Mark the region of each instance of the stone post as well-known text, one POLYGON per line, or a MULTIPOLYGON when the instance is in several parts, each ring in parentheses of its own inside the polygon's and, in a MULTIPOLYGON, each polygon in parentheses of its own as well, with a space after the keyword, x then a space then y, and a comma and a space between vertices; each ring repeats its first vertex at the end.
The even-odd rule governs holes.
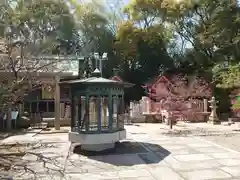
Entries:
POLYGON ((130 106, 129 110, 130 108, 129 115, 130 113, 130 118, 132 118, 134 114, 133 111, 133 102, 130 102, 130 106))
POLYGON ((204 112, 207 112, 208 110, 208 103, 207 99, 204 99, 203 102, 203 106, 204 112))
POLYGON ((149 114, 150 114, 150 105, 151 107, 150 103, 150 99, 148 99, 144 102, 146 102, 146 113, 149 114))
POLYGON ((215 97, 212 97, 212 98, 209 102, 211 106, 210 105, 211 110, 211 114, 210 114, 208 122, 212 124, 219 124, 221 123, 218 117, 216 112, 217 106, 216 104, 219 102, 215 100, 215 97))
POLYGON ((54 122, 55 130, 60 130, 60 91, 59 82, 60 78, 57 74, 55 77, 55 107, 54 105, 55 109, 55 120, 54 122))

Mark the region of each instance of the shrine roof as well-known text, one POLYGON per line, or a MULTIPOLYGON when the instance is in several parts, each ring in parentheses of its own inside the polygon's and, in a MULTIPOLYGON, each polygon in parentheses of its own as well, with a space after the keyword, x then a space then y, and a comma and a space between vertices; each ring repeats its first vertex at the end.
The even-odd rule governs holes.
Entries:
POLYGON ((145 86, 151 86, 155 84, 155 83, 162 82, 171 82, 169 79, 169 77, 164 75, 159 75, 155 77, 145 83, 145 86))
POLYGON ((118 76, 114 76, 109 79, 112 80, 113 80, 118 82, 124 84, 124 87, 130 87, 134 86, 134 84, 127 82, 126 82, 121 79, 122 78, 118 76))

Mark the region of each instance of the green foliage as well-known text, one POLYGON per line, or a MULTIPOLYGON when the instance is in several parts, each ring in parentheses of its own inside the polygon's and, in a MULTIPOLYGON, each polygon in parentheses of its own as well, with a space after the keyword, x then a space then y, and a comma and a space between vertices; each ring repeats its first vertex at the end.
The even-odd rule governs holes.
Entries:
POLYGON ((230 88, 239 87, 240 85, 240 63, 236 64, 233 64, 229 65, 226 67, 221 67, 221 65, 216 66, 213 68, 215 81, 217 82, 217 86, 224 88, 230 88))
POLYGON ((235 110, 235 109, 238 110, 240 109, 240 96, 238 95, 235 100, 235 101, 232 105, 232 109, 235 110))
POLYGON ((74 18, 70 12, 69 8, 64 1, 60 0, 41 0, 37 1, 23 0, 16 0, 8 4, 2 5, 1 11, 5 15, 0 17, 1 26, 0 28, 0 32, 7 32, 0 34, 3 38, 17 38, 23 36, 26 40, 32 44, 32 53, 34 52, 37 54, 41 52, 45 54, 48 53, 52 54, 56 49, 60 49, 58 53, 68 53, 68 48, 62 46, 65 41, 71 42, 76 36, 76 28, 74 18), (5 31, 11 27, 11 31, 5 31))
MULTIPOLYGON (((212 82, 223 88, 239 86, 240 74, 239 66, 240 52, 240 36, 239 32, 240 24, 240 9, 236 0, 195 0, 191 1, 155 0, 131 0, 123 9, 121 13, 121 8, 115 0, 111 2, 117 7, 111 7, 106 3, 98 1, 80 3, 76 0, 69 0, 67 6, 64 0, 41 0, 37 1, 25 0, 14 0, 14 3, 0 5, 0 35, 5 36, 4 31, 7 26, 15 27, 15 34, 24 32, 24 24, 27 24, 32 33, 30 40, 34 41, 36 46, 32 51, 37 52, 61 54, 88 54, 95 51, 104 52, 108 52, 108 61, 104 62, 104 75, 108 77, 112 75, 112 69, 118 67, 121 71, 122 78, 135 84, 134 90, 128 90, 127 96, 138 100, 143 94, 141 87, 147 80, 151 79, 161 73, 172 69, 189 74, 204 73, 212 76, 212 82), (69 8, 71 5, 71 12, 69 8)), ((30 38, 30 33, 25 36, 30 38)))
POLYGON ((231 102, 229 98, 229 91, 230 93, 229 89, 218 87, 213 87, 213 94, 218 101, 219 101, 217 111, 219 114, 224 113, 229 113, 231 110, 231 102))

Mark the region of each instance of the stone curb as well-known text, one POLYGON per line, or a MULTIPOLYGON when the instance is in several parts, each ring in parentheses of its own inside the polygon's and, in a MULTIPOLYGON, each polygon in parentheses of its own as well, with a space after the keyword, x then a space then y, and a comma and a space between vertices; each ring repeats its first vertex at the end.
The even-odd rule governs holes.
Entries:
POLYGON ((42 134, 56 134, 63 133, 67 133, 70 131, 68 130, 67 130, 63 131, 65 130, 55 131, 43 131, 45 130, 41 131, 40 133, 37 133, 41 135, 42 134))

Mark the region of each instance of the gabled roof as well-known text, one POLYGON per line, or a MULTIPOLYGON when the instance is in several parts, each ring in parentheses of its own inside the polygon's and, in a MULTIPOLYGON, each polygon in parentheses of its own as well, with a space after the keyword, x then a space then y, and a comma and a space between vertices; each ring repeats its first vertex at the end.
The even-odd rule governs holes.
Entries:
POLYGON ((123 80, 118 76, 114 76, 110 78, 111 80, 120 81, 118 82, 123 82, 123 80))
POLYGON ((108 79, 113 80, 118 82, 121 83, 125 84, 124 85, 124 87, 128 88, 134 86, 134 84, 123 81, 121 77, 117 76, 114 76, 108 79))
POLYGON ((153 85, 157 84, 161 82, 172 84, 166 76, 158 76, 158 78, 153 84, 153 85))
POLYGON ((170 84, 172 84, 170 80, 165 76, 164 75, 160 75, 154 78, 152 79, 154 80, 149 81, 149 82, 144 84, 146 85, 142 87, 147 87, 145 86, 150 87, 151 87, 157 84, 162 82, 170 84))
MULTIPOLYGON (((164 75, 159 76, 152 81, 150 85, 150 83, 142 87, 144 88, 148 87, 155 89, 159 83, 164 83, 166 88, 168 88, 168 89, 172 96, 181 97, 179 96, 185 97, 185 90, 184 92, 180 92, 180 91, 178 88, 179 84, 175 84, 177 83, 175 81, 179 79, 177 78, 176 80, 175 78, 180 75, 178 74, 169 75, 171 74, 163 76, 164 75)), ((188 86, 187 84, 186 91, 187 91, 186 96, 197 97, 207 97, 207 98, 211 96, 211 90, 207 90, 209 89, 209 87, 201 86, 205 89, 203 90, 201 90, 201 88, 194 89, 193 90, 191 86, 196 83, 196 76, 192 76, 188 76, 187 80, 188 82, 188 86), (189 85, 189 81, 193 83, 191 83, 189 85), (194 77, 194 81, 193 82, 193 78, 191 77, 194 77)), ((160 97, 161 97, 161 92, 159 95, 159 93, 157 94, 151 94, 152 97, 156 99, 160 97), (154 97, 155 96, 157 97, 154 97)))

